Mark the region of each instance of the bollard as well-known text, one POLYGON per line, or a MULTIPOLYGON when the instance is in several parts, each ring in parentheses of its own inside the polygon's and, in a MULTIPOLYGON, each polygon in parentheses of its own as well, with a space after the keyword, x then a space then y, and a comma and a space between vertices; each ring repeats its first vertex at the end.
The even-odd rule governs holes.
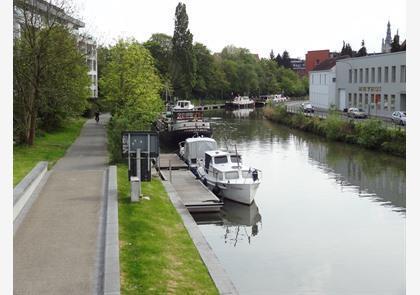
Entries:
POLYGON ((131 192, 131 202, 137 202, 139 201, 140 189, 140 180, 139 178, 135 176, 131 176, 130 178, 131 192))
POLYGON ((169 160, 169 177, 171 184, 172 182, 172 171, 171 160, 169 160))

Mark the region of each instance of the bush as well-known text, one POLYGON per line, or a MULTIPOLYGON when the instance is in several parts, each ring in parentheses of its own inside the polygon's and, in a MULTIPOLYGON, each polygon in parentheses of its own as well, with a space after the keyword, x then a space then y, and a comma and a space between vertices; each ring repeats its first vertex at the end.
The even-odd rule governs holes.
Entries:
POLYGON ((358 135, 357 143, 365 147, 369 148, 373 148, 380 149, 381 145, 385 140, 386 135, 387 131, 380 120, 376 119, 369 119, 359 124, 357 124, 356 129, 357 137, 358 135))

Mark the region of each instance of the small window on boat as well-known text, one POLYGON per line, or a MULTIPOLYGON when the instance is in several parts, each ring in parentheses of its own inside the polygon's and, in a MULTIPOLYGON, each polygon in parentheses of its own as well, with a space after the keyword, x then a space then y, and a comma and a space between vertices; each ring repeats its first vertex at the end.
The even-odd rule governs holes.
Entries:
POLYGON ((242 173, 242 178, 252 178, 252 171, 247 170, 243 170, 242 173))
POLYGON ((234 164, 238 162, 238 160, 240 164, 241 162, 241 157, 240 155, 236 156, 237 155, 231 155, 231 162, 234 164))
POLYGON ((220 172, 218 174, 218 180, 223 180, 223 174, 224 173, 220 172))
POLYGON ((239 174, 238 171, 229 171, 231 172, 226 172, 225 174, 225 178, 228 180, 233 179, 237 179, 239 178, 239 174))
POLYGON ((214 157, 214 163, 217 164, 223 164, 228 162, 227 156, 217 156, 219 157, 214 157))

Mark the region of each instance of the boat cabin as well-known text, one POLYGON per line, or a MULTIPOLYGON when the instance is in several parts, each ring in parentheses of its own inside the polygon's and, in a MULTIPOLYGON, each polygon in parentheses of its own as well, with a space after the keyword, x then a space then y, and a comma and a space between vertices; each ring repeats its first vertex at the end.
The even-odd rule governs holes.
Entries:
POLYGON ((181 110, 183 111, 174 111, 172 114, 172 118, 174 122, 179 121, 202 121, 203 119, 203 111, 199 110, 189 110, 191 111, 185 110, 181 110))
POLYGON ((173 109, 174 111, 183 110, 190 110, 194 109, 194 106, 190 101, 186 100, 178 100, 176 104, 173 109))
POLYGON ((252 170, 247 167, 242 167, 242 161, 241 156, 234 153, 223 151, 218 150, 214 151, 209 151, 205 153, 205 158, 204 169, 209 176, 220 181, 226 181, 251 178, 250 179, 254 178, 254 182, 257 178, 258 180, 258 175, 255 169, 252 170))
POLYGON ((183 158, 191 168, 191 166, 196 166, 200 160, 204 161, 205 152, 215 150, 217 150, 217 143, 214 139, 207 137, 192 137, 194 138, 189 138, 184 141, 180 143, 180 148, 183 149, 183 158))

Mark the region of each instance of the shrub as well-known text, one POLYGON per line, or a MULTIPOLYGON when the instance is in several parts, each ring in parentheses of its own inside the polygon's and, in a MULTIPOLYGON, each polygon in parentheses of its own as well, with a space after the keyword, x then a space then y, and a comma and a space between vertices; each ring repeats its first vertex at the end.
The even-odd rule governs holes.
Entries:
POLYGON ((376 119, 369 119, 365 121, 356 125, 356 131, 358 138, 357 143, 365 147, 369 148, 373 148, 380 149, 381 145, 385 140, 387 131, 380 120, 376 119))

